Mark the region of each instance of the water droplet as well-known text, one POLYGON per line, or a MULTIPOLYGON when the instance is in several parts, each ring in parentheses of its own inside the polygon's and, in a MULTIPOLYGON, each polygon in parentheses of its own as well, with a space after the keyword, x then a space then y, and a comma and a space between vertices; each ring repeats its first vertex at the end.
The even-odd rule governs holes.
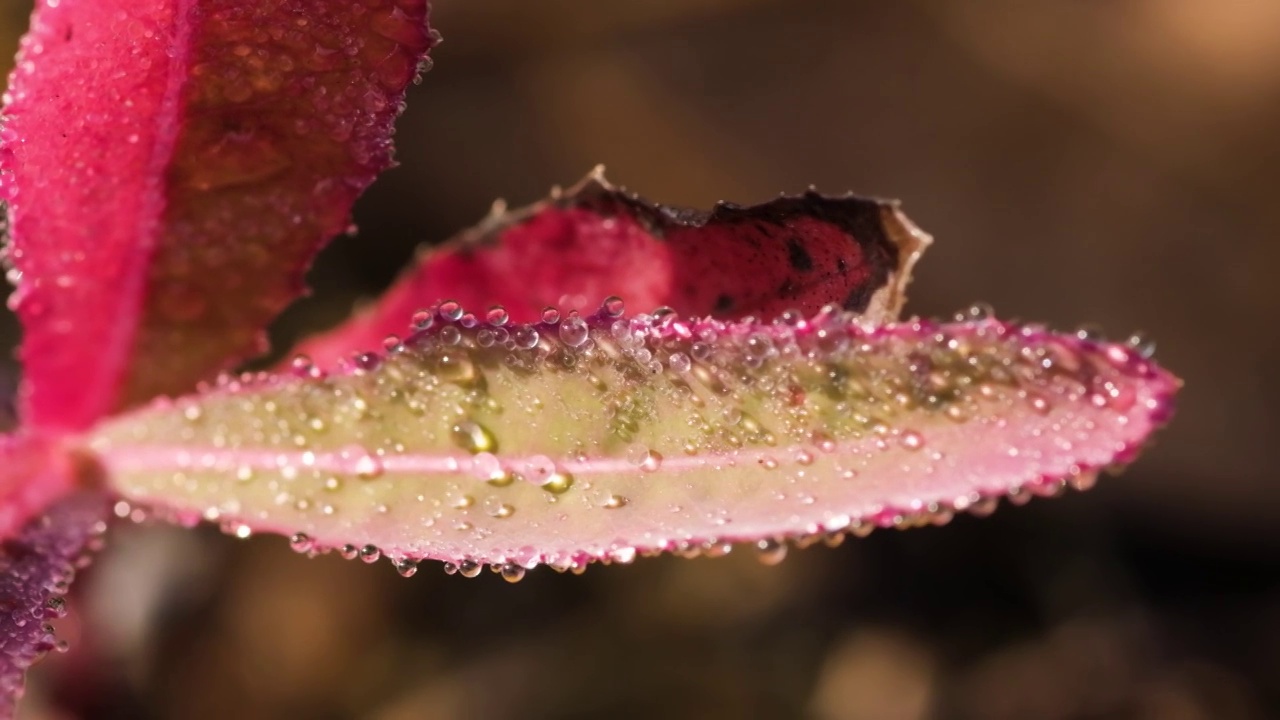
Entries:
POLYGON ((366 564, 370 564, 377 561, 382 556, 380 551, 375 545, 365 545, 360 549, 359 554, 360 559, 366 564))
POLYGON ((1155 341, 1141 332, 1136 332, 1129 337, 1126 341, 1126 345, 1144 359, 1149 359, 1154 356, 1157 348, 1155 341))
POLYGON ((955 319, 959 322, 974 321, 984 321, 994 317, 994 311, 990 304, 979 302, 971 305, 964 311, 957 314, 955 319))
POLYGON ((477 422, 469 420, 465 420, 453 426, 452 435, 455 443, 463 449, 473 454, 497 452, 498 444, 497 438, 489 429, 477 422))
POLYGON ((514 514, 515 509, 512 505, 502 502, 496 497, 491 496, 485 499, 483 504, 486 514, 494 518, 503 519, 510 517, 514 514))
POLYGON ((296 552, 302 553, 310 551, 313 547, 313 541, 307 534, 299 532, 294 534, 290 539, 290 548, 296 552))
POLYGON ((434 323, 435 316, 433 311, 429 310, 419 310, 414 313, 411 318, 411 327, 421 331, 430 329, 434 323))
POLYGON ((526 569, 517 564, 508 562, 501 566, 499 571, 502 578, 508 582, 513 583, 518 582, 525 577, 526 569))
POLYGON ((506 324, 509 319, 509 314, 505 308, 499 305, 496 305, 489 308, 486 314, 486 320, 491 326, 500 327, 506 324))
POLYGON ((758 558, 761 563, 772 566, 781 563, 785 558, 788 552, 788 548, 785 542, 775 539, 761 539, 755 543, 758 558))
POLYGON ((438 305, 437 312, 442 319, 452 322, 459 320, 463 313, 463 308, 458 302, 451 300, 447 300, 438 305))
POLYGON ((458 573, 464 577, 469 578, 474 578, 478 576, 482 570, 482 566, 474 560, 466 559, 458 563, 458 573))
POLYGON ((671 354, 668 360, 668 364, 672 371, 683 374, 689 371, 692 365, 689 356, 680 352, 676 352, 671 354))
POLYGON ((541 313, 541 321, 546 324, 553 325, 559 322, 560 316, 558 309, 552 306, 546 306, 541 313))
POLYGON ((615 317, 619 317, 624 313, 625 309, 623 300, 617 296, 610 296, 603 301, 602 308, 606 316, 615 317))
POLYGON ((663 459, 662 455, 656 451, 648 450, 639 464, 640 469, 645 472, 656 472, 661 466, 663 459))
POLYGON ((559 327, 559 336, 562 342, 571 347, 578 347, 584 344, 588 337, 589 333, 589 329, 587 323, 575 313, 570 315, 559 327))
POLYGON ((418 561, 407 558, 395 562, 395 568, 399 575, 406 578, 414 576, 417 572, 418 568, 418 561))
POLYGON ((908 430, 903 432, 900 438, 901 445, 908 450, 918 450, 924 446, 925 442, 923 437, 919 432, 912 430, 908 430))
POLYGON ((442 327, 436 337, 440 343, 446 346, 450 346, 457 345, 461 340, 462 336, 461 332, 457 327, 451 326, 442 327))
POLYGON ((540 486, 543 490, 556 495, 562 494, 568 491, 574 485, 574 478, 570 473, 560 470, 555 470, 549 474, 540 486))
POLYGON ((511 338, 514 342, 516 347, 527 350, 533 348, 538 345, 539 339, 539 333, 535 328, 529 325, 521 325, 512 332, 511 338))
POLYGON ((601 507, 608 509, 619 509, 626 506, 630 501, 624 496, 613 494, 609 494, 601 504, 601 507))
POLYGON ((378 477, 384 472, 384 467, 382 463, 378 458, 371 454, 366 453, 357 459, 352 467, 357 477, 363 480, 370 480, 378 477))

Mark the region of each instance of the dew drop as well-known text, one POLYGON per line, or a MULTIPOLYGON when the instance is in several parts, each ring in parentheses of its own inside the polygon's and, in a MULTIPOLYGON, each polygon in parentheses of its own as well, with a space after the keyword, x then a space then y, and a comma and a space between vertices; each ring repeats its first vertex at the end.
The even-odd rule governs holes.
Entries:
POLYGON ((459 320, 463 313, 463 308, 458 302, 451 300, 447 300, 438 305, 437 312, 442 319, 452 322, 459 320))
POLYGON ((553 325, 559 322, 560 316, 558 309, 552 306, 546 306, 541 313, 541 321, 546 324, 553 325))
POLYGON ((572 314, 559 325, 559 336, 562 342, 571 347, 579 347, 584 344, 588 337, 589 331, 587 323, 580 317, 576 314, 572 314))
POLYGON ((411 318, 411 327, 421 331, 430 329, 434 323, 434 312, 429 310, 419 310, 414 313, 411 318))
POLYGON ((605 314, 610 317, 620 317, 624 312, 625 308, 623 300, 617 296, 610 296, 603 301, 602 308, 605 314))
POLYGON ((464 420, 453 426, 451 432, 455 443, 464 450, 473 454, 497 452, 498 446, 497 438, 489 429, 477 422, 470 420, 464 420))
POLYGON ((506 324, 509 319, 509 315, 506 309, 499 305, 494 305, 487 310, 486 315, 486 320, 491 326, 500 327, 506 324))
POLYGON ((923 436, 919 432, 912 430, 907 430, 901 434, 900 443, 905 449, 914 451, 922 448, 925 443, 923 436))
POLYGON ((310 551, 313 547, 313 541, 307 534, 299 532, 291 536, 290 541, 290 546, 293 551, 300 553, 304 553, 310 551))
POLYGON ((482 572, 482 566, 477 562, 469 558, 458 563, 457 568, 459 574, 467 578, 475 578, 482 572))
POLYGON ((1126 345, 1144 359, 1149 359, 1154 356, 1157 348, 1155 341, 1140 331, 1131 335, 1126 341, 1126 345))
POLYGON ((461 340, 462 336, 461 332, 457 327, 451 326, 444 326, 439 332, 437 337, 441 344, 448 346, 457 345, 461 340))
POLYGON ((489 497, 484 500, 483 506, 486 513, 490 516, 499 519, 503 519, 511 517, 515 512, 515 508, 511 505, 500 501, 497 497, 489 497))
POLYGON ((395 562, 395 567, 398 574, 403 577, 408 578, 414 576, 418 570, 418 561, 407 558, 405 558, 395 562))
POLYGON ((562 494, 568 491, 574 485, 574 478, 570 473, 560 470, 555 470, 549 474, 540 486, 543 490, 556 495, 562 494))
POLYGON ((509 583, 516 583, 523 579, 526 573, 526 569, 517 564, 508 562, 503 564, 499 570, 501 577, 509 583))
POLYGON ((364 563, 369 564, 376 562, 381 556, 380 550, 375 545, 364 545, 359 552, 359 557, 364 563))
POLYGON ((773 566, 782 562, 787 556, 788 548, 785 542, 772 538, 758 540, 755 544, 758 560, 765 565, 773 566))
POLYGON ((956 320, 960 322, 971 321, 983 321, 994 317, 994 310, 990 304, 979 302, 971 305, 964 311, 956 315, 956 320))
POLYGON ((359 554, 359 549, 355 546, 351 544, 343 544, 338 551, 341 558, 348 560, 354 560, 359 554))
POLYGON ((527 350, 537 346, 540 338, 537 330, 533 327, 529 325, 521 325, 512 332, 511 337, 516 347, 527 350))
POLYGON ((363 480, 370 480, 379 477, 384 471, 384 467, 382 463, 378 458, 371 454, 366 453, 357 459, 352 467, 357 477, 363 480))

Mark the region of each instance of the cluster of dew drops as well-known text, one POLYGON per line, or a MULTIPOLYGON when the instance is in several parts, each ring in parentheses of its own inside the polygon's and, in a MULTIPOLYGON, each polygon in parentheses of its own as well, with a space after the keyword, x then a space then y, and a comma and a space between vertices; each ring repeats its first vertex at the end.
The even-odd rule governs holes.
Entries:
MULTIPOLYGON (((541 324, 511 324, 507 310, 497 305, 480 316, 465 311, 458 302, 446 301, 413 314, 410 329, 415 332, 434 331, 445 344, 460 342, 462 329, 475 330, 474 340, 479 346, 529 350, 538 346, 541 332, 555 332, 562 343, 575 349, 588 342, 591 323, 573 311, 562 318, 560 311, 550 306, 541 313, 541 324)), ((789 546, 803 548, 820 542, 835 548, 849 535, 864 537, 877 527, 908 528, 928 524, 945 524, 958 510, 985 517, 996 509, 1000 496, 976 497, 952 507, 923 507, 915 515, 898 517, 888 524, 875 520, 856 520, 812 529, 797 536, 764 538, 748 543, 763 564, 777 564, 787 556, 789 546)), ((291 550, 312 557, 333 552, 345 559, 373 563, 385 557, 402 577, 416 575, 420 560, 386 553, 374 545, 357 546, 349 544, 333 547, 322 545, 301 531, 288 538, 291 550)), ((1033 496, 1054 496, 1067 488, 1085 489, 1093 484, 1093 475, 1011 490, 1006 498, 1016 504, 1023 504, 1033 496)), ((638 555, 633 548, 598 556, 581 556, 569 561, 545 563, 558 572, 582 573, 590 562, 629 563, 638 555)), ((734 544, 713 539, 703 542, 678 544, 666 550, 687 557, 720 557, 732 551, 734 544)), ((614 319, 616 335, 626 335, 623 300, 615 296, 605 299, 596 319, 614 319)), ((519 582, 533 566, 527 563, 501 562, 487 565, 491 571, 509 582, 519 582)), ((474 578, 481 574, 486 564, 470 559, 442 563, 445 574, 474 578)), ((349 369, 369 371, 378 368, 384 355, 364 352, 349 359, 349 369)), ((296 356, 290 365, 294 374, 318 379, 326 374, 304 356, 296 356)), ((1154 353, 1154 344, 1140 333, 1128 338, 1127 347, 1137 355, 1147 359, 1154 353)), ((992 318, 990 307, 978 304, 954 316, 957 322, 983 321, 992 318)), ((123 501, 116 506, 116 515, 145 521, 150 511, 123 501)), ((383 348, 387 354, 401 352, 410 341, 393 334, 385 338, 383 348)), ((247 524, 224 522, 223 531, 242 539, 253 534, 247 524)), ((691 360, 681 353, 673 353, 664 360, 675 371, 687 370, 691 360)), ((486 442, 484 433, 458 432, 455 438, 465 446, 468 439, 482 449, 486 442)), ((634 462, 658 467, 662 457, 650 452, 635 455, 634 462)), ((1094 328, 1080 328, 1075 336, 1082 341, 1098 341, 1102 338, 1094 328)), ((662 307, 643 319, 647 322, 675 317, 674 311, 662 307)), ((662 361, 651 356, 633 358, 656 365, 654 372, 662 371, 662 361)), ((776 322, 795 323, 800 313, 784 313, 776 322)), ((665 554, 663 549, 640 552, 645 556, 665 554)), ((618 498, 610 507, 625 507, 626 498, 618 498)), ((641 343, 632 352, 647 353, 641 343)), ((377 474, 377 467, 366 468, 367 474, 377 474)), ((699 349, 696 343, 691 352, 711 352, 699 349)))

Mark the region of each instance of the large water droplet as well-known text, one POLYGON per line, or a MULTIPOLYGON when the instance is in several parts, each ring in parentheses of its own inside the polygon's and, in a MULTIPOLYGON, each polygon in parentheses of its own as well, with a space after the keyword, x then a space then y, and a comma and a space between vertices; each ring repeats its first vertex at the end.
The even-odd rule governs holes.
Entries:
POLYGON ((589 331, 587 323, 575 313, 571 315, 562 322, 559 327, 559 336, 562 342, 571 347, 578 347, 584 344, 588 337, 589 331))
POLYGON ((498 446, 497 438, 489 429, 477 422, 465 419, 452 427, 452 435, 455 442, 463 449, 473 454, 497 452, 498 446))

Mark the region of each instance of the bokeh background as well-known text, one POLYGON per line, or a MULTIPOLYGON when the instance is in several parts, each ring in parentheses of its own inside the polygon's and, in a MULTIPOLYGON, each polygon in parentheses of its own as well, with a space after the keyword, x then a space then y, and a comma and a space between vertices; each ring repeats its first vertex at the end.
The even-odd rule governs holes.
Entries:
MULTIPOLYGON (((154 527, 126 527, 83 580, 76 613, 62 627, 77 649, 43 664, 27 717, 210 718, 848 718, 1142 718, 1184 720, 1280 717, 1280 482, 1275 467, 1280 408, 1280 4, 1272 0, 1023 0, 865 2, 849 0, 438 0, 435 18, 446 39, 399 125, 400 168, 388 174, 358 206, 359 236, 336 241, 312 273, 317 295, 289 311, 276 330, 282 344, 334 321, 389 282, 420 242, 437 242, 479 219, 496 196, 524 204, 606 162, 612 178, 660 202, 706 207, 719 198, 748 203, 808 187, 902 198, 909 215, 938 239, 913 284, 911 312, 943 316, 981 299, 1001 313, 1070 328, 1088 321, 1119 337, 1141 328, 1159 343, 1157 357, 1187 380, 1177 419, 1136 466, 1092 491, 931 528, 809 549, 767 568, 742 548, 719 560, 662 559, 592 569, 579 578, 538 570, 516 586, 488 574, 470 581, 427 567, 406 581, 387 565, 297 558, 278 537, 244 541, 154 527)), ((2 0, 0 56, 9 57, 29 10, 21 0, 2 0)), ((17 326, 5 317, 0 344, 16 344, 17 326)))

